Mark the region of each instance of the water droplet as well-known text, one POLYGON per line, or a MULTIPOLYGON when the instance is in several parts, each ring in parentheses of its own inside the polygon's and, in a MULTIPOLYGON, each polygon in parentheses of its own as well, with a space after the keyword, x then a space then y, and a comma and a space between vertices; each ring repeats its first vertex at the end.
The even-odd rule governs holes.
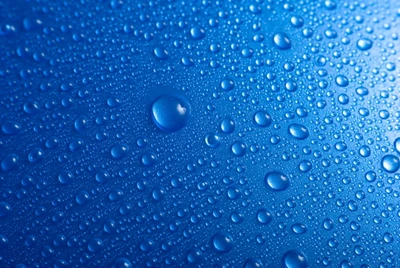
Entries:
POLYGON ((224 91, 228 91, 233 89, 235 85, 233 80, 229 79, 226 79, 222 80, 220 85, 221 87, 224 91))
POLYGON ((326 0, 324 3, 325 8, 328 10, 332 10, 336 9, 337 5, 335 1, 330 0, 326 0))
POLYGON ((59 173, 58 178, 59 182, 63 184, 68 184, 72 183, 75 177, 74 177, 73 173, 67 170, 64 170, 59 173))
POLYGON ((395 172, 399 169, 400 165, 400 162, 398 157, 394 155, 387 155, 382 158, 381 165, 384 170, 390 173, 394 173, 395 172))
POLYGON ((183 128, 187 123, 190 116, 190 106, 188 102, 184 98, 180 97, 176 97, 171 95, 164 95, 155 100, 152 105, 152 117, 154 122, 158 128, 166 132, 174 132, 179 130, 183 128))
POLYGON ((290 186, 290 182, 288 178, 285 174, 278 171, 274 171, 267 173, 267 175, 265 176, 265 180, 269 188, 276 191, 281 191, 285 190, 290 186))
POLYGON ((232 133, 235 129, 235 123, 232 118, 228 117, 226 117, 221 123, 220 127, 222 132, 228 134, 232 133))
POLYGON ((155 243, 152 239, 146 238, 140 243, 140 249, 145 252, 151 251, 155 244, 155 243))
POLYGON ((359 150, 359 154, 363 157, 369 157, 371 153, 371 150, 369 146, 365 145, 361 146, 359 150))
POLYGON ((297 250, 290 250, 285 253, 282 260, 285 268, 308 268, 308 265, 306 257, 303 253, 297 250))
POLYGON ((1 162, 1 166, 2 170, 7 172, 15 169, 16 168, 17 168, 19 161, 19 157, 15 154, 8 154, 1 162))
POLYGON ((32 115, 35 114, 38 110, 39 112, 39 104, 35 101, 32 101, 25 103, 23 107, 25 113, 30 114, 28 115, 32 115))
POLYGON ((300 223, 296 223, 292 225, 292 231, 297 234, 303 234, 307 232, 307 228, 306 225, 300 223))
POLYGON ((220 232, 216 234, 215 234, 212 239, 213 246, 216 251, 223 253, 229 252, 233 247, 234 246, 233 242, 233 238, 229 234, 221 232, 220 232))
POLYGON ((349 82, 347 77, 343 75, 338 75, 335 80, 336 84, 341 87, 345 87, 348 86, 349 82))
POLYGON ((272 220, 272 216, 271 212, 265 209, 259 209, 257 213, 257 218, 258 222, 265 225, 269 224, 272 220))
POLYGON ((300 162, 299 166, 299 170, 305 173, 309 171, 309 169, 310 171, 312 167, 312 163, 311 162, 307 160, 304 160, 300 162))
POLYGON ((363 87, 359 87, 357 88, 356 89, 356 93, 361 96, 365 96, 369 94, 369 90, 367 88, 363 87))
POLYGON ((373 171, 368 171, 367 173, 366 171, 365 178, 368 182, 374 182, 376 180, 377 176, 375 172, 373 171))
POLYGON ((371 49, 371 48, 373 44, 374 43, 370 40, 366 38, 362 38, 358 40, 356 45, 359 50, 364 51, 371 49))
POLYGON ((299 16, 295 16, 297 15, 293 16, 292 16, 290 20, 291 25, 296 28, 298 28, 302 27, 304 23, 303 19, 299 16))
POLYGON ((267 112, 263 111, 257 111, 254 115, 254 120, 258 126, 262 127, 266 127, 270 126, 272 122, 272 118, 271 117, 267 112))
POLYGON ((241 156, 245 155, 247 147, 246 144, 241 141, 235 141, 231 146, 231 150, 234 155, 237 156, 241 156))
POLYGON ((81 191, 77 194, 75 200, 76 198, 76 202, 81 205, 87 204, 90 200, 91 198, 88 192, 83 190, 81 191))
POLYGON ((33 163, 37 163, 41 161, 43 159, 44 155, 44 151, 40 148, 34 148, 29 152, 28 157, 29 162, 33 163))
POLYGON ((252 258, 248 258, 250 259, 247 259, 245 263, 244 268, 263 268, 264 266, 261 261, 261 260, 256 259, 252 258))
POLYGON ((104 247, 103 242, 100 238, 94 238, 92 239, 91 239, 88 245, 88 250, 93 253, 95 253, 101 251, 103 247, 104 247))
POLYGON ((274 45, 278 48, 282 50, 286 50, 291 48, 291 42, 289 38, 286 34, 282 33, 278 33, 274 35, 273 40, 274 45))
POLYGON ((192 38, 196 40, 197 40, 201 39, 205 37, 205 31, 201 28, 197 27, 193 27, 192 29, 191 27, 190 33, 192 38))
POLYGON ((132 263, 126 258, 120 257, 114 260, 111 265, 111 268, 133 268, 133 267, 132 263))
POLYGON ((289 81, 286 81, 285 85, 285 89, 289 92, 294 92, 296 91, 298 87, 296 82, 292 80, 287 80, 289 81))
POLYGON ((115 144, 111 149, 111 155, 113 159, 120 159, 124 157, 128 154, 128 145, 124 144, 115 144))
POLYGON ((194 248, 190 250, 189 251, 187 254, 187 259, 189 263, 195 263, 199 262, 202 258, 203 254, 200 249, 194 248))
POLYGON ((1 234, 0 235, 0 250, 1 250, 5 249, 8 245, 8 243, 9 241, 7 237, 1 234))
POLYGON ((216 148, 220 146, 220 138, 217 134, 213 133, 208 133, 205 138, 205 142, 207 145, 208 146, 212 148, 216 148))
POLYGON ((159 59, 164 60, 168 59, 169 55, 168 51, 163 48, 159 47, 156 47, 153 52, 155 56, 159 59))
POLYGON ((400 137, 398 138, 396 138, 394 142, 394 145, 395 149, 399 154, 400 152, 400 137))
POLYGON ((323 227, 325 230, 329 230, 333 229, 334 224, 332 220, 328 218, 326 218, 323 222, 323 227))
POLYGON ((299 124, 291 124, 290 126, 289 124, 288 130, 289 134, 293 137, 299 140, 303 140, 309 137, 309 133, 308 129, 304 126, 299 124))
POLYGON ((8 135, 12 135, 17 134, 21 129, 21 127, 18 123, 14 121, 7 121, 2 124, 2 128, 1 128, 3 132, 4 133, 8 135))
POLYGON ((96 181, 100 183, 106 183, 110 178, 110 174, 106 171, 102 170, 102 171, 97 172, 95 176, 96 181))
POLYGON ((4 218, 11 214, 12 210, 11 206, 8 203, 4 202, 0 202, 0 218, 4 218))

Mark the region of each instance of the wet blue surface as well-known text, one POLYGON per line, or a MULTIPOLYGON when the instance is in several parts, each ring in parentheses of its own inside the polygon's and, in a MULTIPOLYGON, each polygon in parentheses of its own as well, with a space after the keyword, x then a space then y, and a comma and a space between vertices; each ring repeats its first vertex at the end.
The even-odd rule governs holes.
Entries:
POLYGON ((399 175, 400 162, 399 57, 400 7, 398 1, 281 1, 269 0, 235 1, 114 0, 46 1, 0 1, 0 267, 282 267, 291 268, 314 267, 400 267, 398 248, 400 232, 399 175))

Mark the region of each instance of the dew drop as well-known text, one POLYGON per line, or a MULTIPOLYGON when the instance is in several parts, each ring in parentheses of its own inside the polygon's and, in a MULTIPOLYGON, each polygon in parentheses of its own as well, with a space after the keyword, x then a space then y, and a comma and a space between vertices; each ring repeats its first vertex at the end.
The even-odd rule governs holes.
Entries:
POLYGON ((218 252, 223 253, 229 252, 233 247, 234 246, 233 242, 233 238, 229 234, 222 232, 218 232, 220 233, 215 234, 212 239, 213 248, 218 252))
POLYGON ((307 260, 305 255, 301 252, 297 250, 290 250, 285 253, 282 260, 285 268, 307 268, 308 266, 307 260))
POLYGON ((236 125, 232 118, 228 117, 226 117, 221 123, 220 127, 222 132, 228 134, 232 133, 235 129, 235 125, 236 125))
POLYGON ((251 258, 247 259, 245 263, 244 268, 263 268, 264 266, 261 261, 262 260, 259 260, 254 258, 251 258))
POLYGON ((165 95, 160 97, 153 102, 151 111, 152 113, 152 118, 157 127, 161 130, 168 132, 174 132, 179 130, 183 128, 187 123, 190 116, 190 106, 188 102, 184 98, 180 97, 176 97, 171 95, 165 95))
POLYGON ((289 38, 286 34, 282 33, 278 33, 274 35, 273 40, 274 45, 279 49, 283 50, 287 50, 291 48, 291 42, 289 38))
POLYGON ((128 153, 128 145, 122 143, 120 144, 115 144, 111 149, 111 157, 114 159, 120 159, 127 155, 128 153))
POLYGON ((244 142, 240 141, 236 141, 231 145, 231 149, 232 153, 236 156, 241 156, 245 155, 247 148, 246 144, 244 142))
POLYGON ((205 140, 206 145, 212 148, 216 148, 220 146, 220 137, 216 134, 214 133, 210 133, 206 135, 205 140))
POLYGON ((348 86, 349 82, 347 77, 343 75, 338 75, 337 77, 336 75, 335 81, 337 85, 341 87, 345 87, 348 86))
POLYGON ((272 121, 272 119, 268 112, 262 111, 257 111, 254 115, 254 120, 256 124, 260 127, 267 127, 271 125, 272 121))
POLYGON ((201 28, 197 27, 193 27, 192 29, 191 27, 190 33, 191 37, 196 40, 197 40, 201 39, 205 37, 205 31, 201 28))
POLYGON ((12 135, 16 134, 21 130, 21 126, 17 122, 11 121, 7 121, 2 124, 1 128, 3 132, 4 133, 8 135, 12 135))
POLYGON ((371 48, 373 44, 374 43, 370 40, 366 38, 362 38, 358 40, 356 45, 358 49, 362 51, 366 51, 370 49, 371 49, 371 48))
POLYGON ((1 166, 2 170, 7 172, 8 171, 14 170, 18 165, 19 161, 19 157, 15 154, 8 154, 1 162, 1 166))
POLYGON ((4 218, 11 214, 12 210, 11 206, 8 203, 4 202, 0 202, 0 218, 4 218))
POLYGON ((269 188, 275 191, 281 191, 285 190, 289 187, 290 183, 289 179, 288 178, 284 173, 277 171, 273 171, 266 174, 268 175, 265 176, 265 180, 269 188))
POLYGON ((257 213, 257 218, 258 222, 265 225, 269 224, 272 220, 272 216, 271 212, 266 209, 259 209, 257 213))
POLYGON ((288 130, 289 134, 293 137, 299 140, 303 140, 309 137, 309 133, 308 129, 304 126, 299 124, 291 124, 290 126, 289 124, 288 130))
POLYGON ((229 79, 226 79, 222 80, 220 85, 221 87, 224 91, 228 91, 233 89, 235 85, 233 80, 229 79))
POLYGON ((114 260, 111 265, 111 268, 133 268, 133 266, 131 262, 126 258, 122 257, 121 257, 114 259, 114 260))
POLYGON ((384 170, 390 173, 394 173, 395 172, 399 169, 400 165, 400 162, 398 157, 394 155, 387 155, 382 158, 381 165, 384 170))
POLYGON ((159 47, 156 47, 153 51, 154 55, 159 59, 164 60, 168 59, 169 55, 168 51, 163 48, 159 47))

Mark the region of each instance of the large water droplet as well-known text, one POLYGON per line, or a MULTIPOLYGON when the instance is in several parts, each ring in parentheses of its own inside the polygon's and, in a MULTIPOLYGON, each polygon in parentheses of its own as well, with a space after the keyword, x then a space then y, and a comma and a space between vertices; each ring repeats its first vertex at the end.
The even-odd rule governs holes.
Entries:
POLYGON ((132 264, 127 258, 119 257, 120 258, 116 258, 112 263, 110 268, 133 268, 132 264))
POLYGON ((152 117, 154 122, 158 128, 166 132, 174 132, 184 127, 187 123, 190 116, 190 106, 188 102, 184 98, 180 97, 176 97, 171 95, 164 95, 155 100, 152 105, 152 117))
POLYGON ((153 52, 155 56, 159 59, 164 60, 168 58, 169 57, 168 52, 168 51, 163 48, 160 47, 156 47, 153 52))
POLYGON ((395 149, 399 154, 400 152, 400 137, 398 138, 396 138, 394 142, 394 145, 395 149))
POLYGON ((228 134, 232 133, 235 129, 235 123, 233 119, 229 117, 226 117, 221 123, 220 127, 222 132, 228 134))
POLYGON ((12 212, 12 208, 11 207, 8 203, 4 202, 0 202, 0 218, 3 218, 8 216, 12 212))
POLYGON ((212 148, 216 148, 220 146, 220 138, 217 134, 213 133, 210 133, 206 135, 205 139, 206 145, 212 148))
POLYGON ((305 126, 298 124, 291 124, 290 126, 289 124, 288 130, 289 134, 293 137, 297 139, 302 140, 306 139, 309 135, 309 131, 308 130, 305 126))
POLYGON ((8 135, 12 135, 16 134, 21 130, 21 126, 16 122, 12 121, 7 121, 3 123, 1 128, 3 132, 4 133, 8 135))
POLYGON ((16 154, 8 154, 1 162, 1 167, 3 171, 10 171, 14 169, 18 166, 19 158, 16 154))
POLYGON ((250 258, 246 260, 244 268, 263 268, 264 266, 261 261, 261 260, 256 259, 252 258, 250 258))
POLYGON ((224 91, 228 91, 233 89, 235 85, 233 80, 229 79, 226 79, 222 80, 220 85, 221 87, 224 91))
POLYGON ((229 252, 233 247, 233 238, 229 234, 221 232, 220 232, 216 234, 215 234, 212 239, 213 246, 216 251, 223 253, 229 252))
POLYGON ((246 144, 241 141, 235 141, 231 146, 231 150, 234 155, 237 156, 241 156, 245 155, 247 147, 246 144))
POLYGON ((359 50, 364 51, 368 50, 372 47, 373 43, 372 41, 366 38, 362 38, 358 40, 356 45, 359 50))
POLYGON ((335 81, 337 85, 341 87, 345 87, 348 86, 349 82, 347 77, 343 75, 338 75, 337 77, 336 75, 335 81))
POLYGON ((272 216, 271 212, 266 209, 259 209, 257 213, 257 218, 258 222, 265 225, 270 223, 272 220, 272 216))
POLYGON ((273 40, 274 45, 278 48, 282 50, 286 50, 291 48, 291 42, 289 38, 286 34, 282 33, 278 33, 274 35, 273 40))
POLYGON ((101 251, 103 247, 104 247, 103 242, 100 238, 94 238, 92 239, 91 239, 88 245, 88 250, 93 253, 95 253, 101 251))
POLYGON ((284 254, 282 261, 285 268, 307 268, 308 266, 307 260, 305 255, 301 252, 297 250, 290 250, 284 254))
POLYGON ((254 120, 258 126, 262 127, 266 127, 270 126, 272 122, 272 118, 271 117, 267 112, 263 111, 259 111, 254 114, 254 120))
POLYGON ((400 162, 398 157, 394 155, 387 155, 382 158, 381 165, 384 170, 390 173, 394 173, 395 172, 399 169, 400 165, 400 162))
POLYGON ((128 146, 126 144, 120 143, 122 144, 118 143, 120 144, 115 144, 111 149, 111 155, 113 159, 120 159, 127 155, 128 151, 128 146))
POLYGON ((288 178, 284 173, 277 171, 273 171, 266 174, 268 175, 265 176, 265 180, 269 188, 276 191, 281 191, 285 190, 289 187, 290 183, 289 179, 288 178))
POLYGON ((190 33, 192 38, 196 40, 201 39, 205 37, 205 31, 201 28, 197 27, 193 27, 192 29, 191 27, 190 33))

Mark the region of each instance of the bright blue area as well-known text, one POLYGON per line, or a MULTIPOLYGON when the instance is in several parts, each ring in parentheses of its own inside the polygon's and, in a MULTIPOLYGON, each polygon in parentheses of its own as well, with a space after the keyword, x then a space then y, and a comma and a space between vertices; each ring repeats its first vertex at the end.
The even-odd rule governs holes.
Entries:
POLYGON ((398 251, 400 218, 399 193, 400 166, 399 57, 400 8, 398 1, 280 0, 223 1, 209 0, 196 1, 86 0, 75 1, 41 0, 0 0, 0 267, 275 267, 297 268, 308 267, 400 267, 398 251))

